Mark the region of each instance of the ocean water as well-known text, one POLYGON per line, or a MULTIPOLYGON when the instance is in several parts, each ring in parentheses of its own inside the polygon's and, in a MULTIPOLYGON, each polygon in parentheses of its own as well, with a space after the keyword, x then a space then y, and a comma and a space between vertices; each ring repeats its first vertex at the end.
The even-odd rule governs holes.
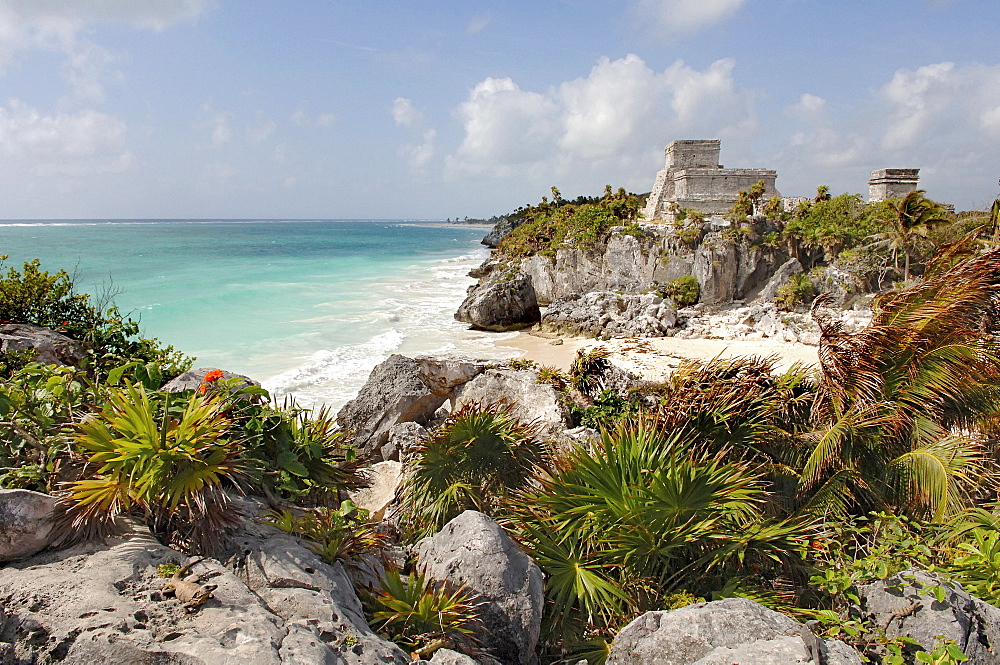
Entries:
POLYGON ((197 358, 195 365, 219 367, 255 378, 276 395, 293 394, 302 404, 339 406, 355 395, 374 366, 391 354, 456 353, 481 357, 509 357, 516 354, 495 344, 512 335, 471 331, 452 317, 472 281, 467 275, 489 252, 480 243, 484 229, 383 220, 311 221, 109 220, 74 221, 0 221, 0 253, 9 255, 5 265, 19 267, 24 261, 38 257, 46 270, 67 269, 82 290, 93 294, 112 293, 120 309, 140 321, 145 335, 156 337, 197 358))

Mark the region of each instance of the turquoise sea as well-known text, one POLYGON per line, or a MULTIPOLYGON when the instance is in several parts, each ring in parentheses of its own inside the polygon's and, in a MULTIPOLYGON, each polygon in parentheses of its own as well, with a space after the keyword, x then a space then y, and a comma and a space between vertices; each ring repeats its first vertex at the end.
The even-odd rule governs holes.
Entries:
POLYGON ((0 221, 0 253, 9 255, 5 265, 19 267, 26 259, 41 258, 43 270, 67 269, 82 290, 95 294, 112 291, 121 310, 139 320, 146 335, 157 337, 198 358, 194 366, 219 367, 256 378, 276 395, 293 394, 304 404, 328 403, 336 407, 355 395, 373 366, 392 353, 460 353, 482 357, 510 357, 514 352, 493 345, 510 336, 470 331, 452 317, 472 280, 466 273, 489 253, 479 242, 485 232, 482 228, 388 220, 296 220, 292 221, 198 220, 120 220, 0 221))

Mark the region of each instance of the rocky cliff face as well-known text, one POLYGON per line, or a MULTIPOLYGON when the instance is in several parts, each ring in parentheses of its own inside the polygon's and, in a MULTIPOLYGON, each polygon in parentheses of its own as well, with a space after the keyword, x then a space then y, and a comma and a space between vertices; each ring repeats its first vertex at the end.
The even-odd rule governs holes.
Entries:
MULTIPOLYGON (((496 315, 480 323, 469 312, 477 308, 485 311, 483 300, 496 301, 490 294, 496 280, 490 276, 502 269, 528 277, 535 301, 544 305, 565 297, 596 291, 604 291, 634 294, 664 285, 682 276, 693 275, 701 285, 701 302, 712 305, 751 297, 766 284, 775 271, 787 258, 777 249, 765 246, 762 241, 765 234, 773 230, 766 221, 760 220, 739 228, 729 228, 707 222, 701 230, 694 229, 695 239, 686 240, 670 225, 644 225, 641 234, 633 235, 620 228, 613 230, 607 241, 589 249, 564 248, 557 251, 554 258, 538 255, 507 261, 499 257, 489 259, 476 273, 481 279, 480 285, 472 287, 458 319, 486 329, 510 329, 514 327, 498 328, 496 315)), ((502 308, 522 311, 531 307, 516 307, 505 301, 502 308)), ((517 325, 522 327, 528 320, 522 316, 517 325)))

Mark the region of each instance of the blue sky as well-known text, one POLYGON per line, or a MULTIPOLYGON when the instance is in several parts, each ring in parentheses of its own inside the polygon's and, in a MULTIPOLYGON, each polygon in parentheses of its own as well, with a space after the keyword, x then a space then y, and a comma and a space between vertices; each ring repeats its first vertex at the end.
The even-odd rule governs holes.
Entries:
POLYGON ((720 137, 725 166, 775 168, 783 195, 810 195, 823 183, 836 192, 866 192, 871 169, 918 166, 928 195, 964 209, 985 207, 997 196, 1000 171, 1000 3, 995 0, 666 0, 412 1, 356 0, 0 0, 0 218, 180 217, 185 218, 435 218, 494 215, 539 199, 554 184, 567 196, 599 193, 605 184, 649 192, 669 140, 720 137))

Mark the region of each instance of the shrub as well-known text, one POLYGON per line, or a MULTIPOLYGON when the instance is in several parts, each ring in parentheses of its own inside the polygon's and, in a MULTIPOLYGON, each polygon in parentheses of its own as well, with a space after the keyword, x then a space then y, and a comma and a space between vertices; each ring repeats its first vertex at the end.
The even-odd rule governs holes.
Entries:
POLYGON ((153 400, 141 385, 112 390, 103 408, 80 423, 75 441, 91 468, 97 467, 94 476, 73 482, 66 493, 67 511, 75 531, 85 537, 113 531, 117 516, 130 512, 142 516, 155 534, 171 537, 194 549, 215 550, 222 545, 227 531, 235 525, 235 514, 222 490, 224 483, 237 484, 247 471, 240 457, 241 446, 229 436, 231 422, 225 412, 225 402, 217 396, 192 395, 184 404, 172 405, 170 393, 153 400))
POLYGON ((779 309, 790 311, 800 306, 807 305, 818 295, 818 291, 814 283, 807 275, 801 274, 790 275, 788 281, 776 291, 775 301, 779 309))
POLYGON ((386 571, 379 589, 371 599, 375 609, 370 615, 370 625, 388 639, 410 650, 415 657, 429 656, 438 649, 447 647, 455 650, 475 652, 479 643, 475 636, 478 628, 481 602, 462 586, 455 587, 446 583, 433 581, 422 571, 415 572, 404 580, 398 570, 392 569, 386 571))
POLYGON ((652 608, 639 606, 641 597, 659 598, 682 587, 700 595, 722 587, 724 581, 752 572, 765 576, 803 553, 811 527, 803 522, 765 520, 761 514, 766 492, 756 470, 706 450, 686 428, 661 429, 652 420, 640 418, 605 433, 601 443, 591 451, 576 447, 517 497, 510 524, 546 575, 546 590, 553 622, 564 627, 580 621, 594 628, 621 626, 634 612, 652 608))
POLYGON ((309 541, 308 548, 331 564, 340 561, 348 563, 361 561, 367 556, 381 553, 387 545, 387 536, 378 532, 368 520, 369 512, 358 508, 350 501, 343 501, 338 509, 322 508, 296 513, 289 509, 268 512, 265 521, 287 533, 303 537, 309 541))
POLYGON ((677 307, 688 307, 697 303, 700 298, 700 284, 695 276, 687 275, 675 279, 668 283, 663 289, 663 295, 672 299, 674 303, 677 307))
MULTIPOLYGON (((141 338, 138 323, 123 315, 112 305, 103 312, 92 303, 89 295, 77 293, 71 277, 63 270, 53 274, 40 269, 40 261, 36 259, 25 263, 20 271, 11 266, 0 280, 0 322, 30 323, 55 330, 88 345, 92 373, 99 374, 133 360, 159 363, 165 379, 169 380, 190 368, 192 360, 169 346, 163 346, 155 339, 141 338)), ((11 373, 24 364, 8 353, 2 361, 11 373)), ((0 258, 0 267, 6 257, 0 258)))
POLYGON ((404 488, 404 500, 410 523, 407 528, 417 537, 436 532, 447 522, 468 508, 493 515, 497 506, 511 490, 523 487, 530 479, 537 466, 549 460, 549 445, 540 438, 536 427, 519 422, 506 402, 494 402, 487 404, 469 403, 452 413, 445 422, 416 452, 416 460, 404 488))

